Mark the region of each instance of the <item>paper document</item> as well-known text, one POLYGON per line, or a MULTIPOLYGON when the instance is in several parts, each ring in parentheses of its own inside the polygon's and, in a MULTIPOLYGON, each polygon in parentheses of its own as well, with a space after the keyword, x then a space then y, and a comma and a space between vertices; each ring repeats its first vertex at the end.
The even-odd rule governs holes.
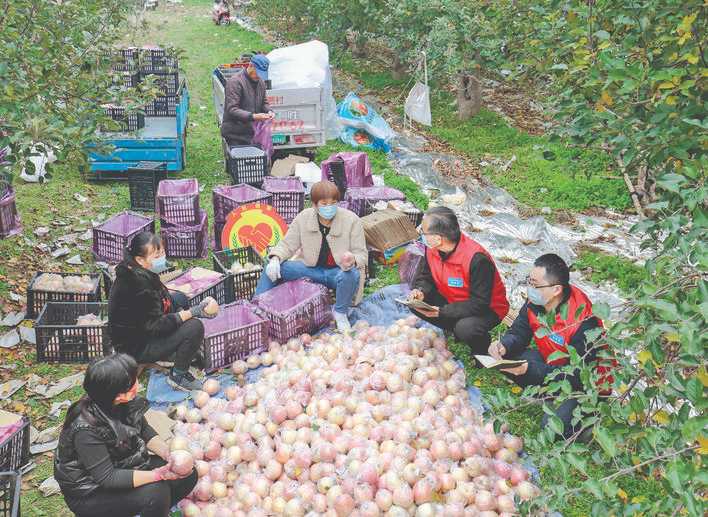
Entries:
POLYGON ((411 299, 396 299, 395 301, 409 307, 409 308, 426 310, 426 311, 436 309, 434 307, 421 300, 411 299))
POLYGON ((501 369, 514 368, 522 365, 526 363, 526 360, 513 360, 497 359, 491 356, 487 355, 475 355, 475 358, 486 368, 501 369))

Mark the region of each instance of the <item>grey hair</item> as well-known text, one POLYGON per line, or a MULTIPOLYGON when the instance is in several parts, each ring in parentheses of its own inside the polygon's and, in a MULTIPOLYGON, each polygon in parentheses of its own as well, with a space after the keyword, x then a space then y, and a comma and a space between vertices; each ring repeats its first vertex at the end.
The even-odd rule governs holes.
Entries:
POLYGON ((428 221, 428 232, 441 235, 443 237, 453 242, 459 242, 461 234, 459 223, 454 211, 447 207, 441 206, 430 208, 426 213, 425 216, 428 221))

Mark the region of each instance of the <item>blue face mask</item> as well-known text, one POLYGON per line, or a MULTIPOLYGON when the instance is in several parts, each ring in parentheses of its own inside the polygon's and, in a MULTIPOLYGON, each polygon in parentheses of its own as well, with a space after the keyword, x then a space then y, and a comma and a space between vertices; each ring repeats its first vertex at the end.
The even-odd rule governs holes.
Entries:
POLYGON ((546 303, 546 301, 540 291, 541 290, 531 286, 527 286, 527 298, 530 303, 535 305, 544 306, 546 303))
POLYGON ((326 206, 322 206, 318 208, 318 212, 321 217, 327 220, 331 220, 335 217, 337 209, 337 205, 330 205, 326 206))
POLYGON ((150 270, 155 273, 159 273, 167 269, 167 265, 166 256, 164 255, 154 259, 151 265, 150 270))

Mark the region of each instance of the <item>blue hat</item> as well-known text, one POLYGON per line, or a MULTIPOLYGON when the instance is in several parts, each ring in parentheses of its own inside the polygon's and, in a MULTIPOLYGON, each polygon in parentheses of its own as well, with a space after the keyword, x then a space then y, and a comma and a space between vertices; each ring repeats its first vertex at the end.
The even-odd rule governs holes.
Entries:
POLYGON ((268 58, 264 55, 260 54, 255 54, 257 55, 252 56, 250 62, 254 67, 256 71, 258 76, 264 81, 268 80, 268 76, 269 62, 268 58))

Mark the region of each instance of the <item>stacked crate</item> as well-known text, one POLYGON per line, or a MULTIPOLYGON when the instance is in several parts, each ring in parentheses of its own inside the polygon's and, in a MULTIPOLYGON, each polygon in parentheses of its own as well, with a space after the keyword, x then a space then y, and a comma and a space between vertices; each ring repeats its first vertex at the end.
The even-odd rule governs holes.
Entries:
POLYGON ((167 258, 206 258, 208 251, 208 220, 206 211, 201 209, 199 205, 199 187, 196 179, 182 179, 180 180, 162 180, 158 186, 156 201, 156 211, 160 218, 160 228, 167 258))

